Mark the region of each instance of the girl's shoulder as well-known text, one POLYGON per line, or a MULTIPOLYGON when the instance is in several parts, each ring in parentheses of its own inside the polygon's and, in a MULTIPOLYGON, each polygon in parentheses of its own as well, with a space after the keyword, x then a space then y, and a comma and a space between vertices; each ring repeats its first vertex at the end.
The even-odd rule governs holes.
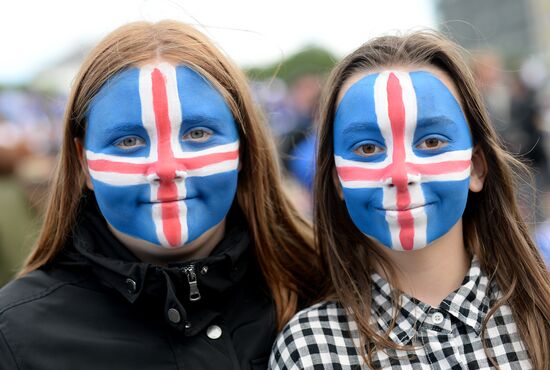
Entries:
POLYGON ((39 269, 31 272, 10 282, 0 289, 0 319, 9 311, 17 310, 26 306, 31 305, 38 301, 42 301, 61 290, 66 286, 75 284, 83 280, 84 278, 68 272, 59 270, 39 269))
POLYGON ((343 368, 350 368, 360 365, 360 356, 357 352, 359 337, 355 322, 351 319, 345 309, 337 301, 323 301, 299 312, 292 318, 279 335, 274 345, 269 364, 269 369, 289 369, 293 368, 308 369, 313 369, 317 366, 328 366, 332 364, 338 364, 343 368))
POLYGON ((338 301, 332 300, 326 300, 311 306, 300 311, 290 320, 279 336, 290 335, 300 333, 305 336, 325 335, 329 334, 334 335, 328 331, 338 331, 345 332, 346 335, 351 334, 356 331, 356 327, 355 323, 338 301))

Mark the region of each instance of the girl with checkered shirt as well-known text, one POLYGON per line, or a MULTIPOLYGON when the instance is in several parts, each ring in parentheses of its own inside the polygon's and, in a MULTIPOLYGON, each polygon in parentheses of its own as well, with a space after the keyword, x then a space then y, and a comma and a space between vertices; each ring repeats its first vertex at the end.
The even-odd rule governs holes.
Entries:
POLYGON ((550 369, 550 277, 522 219, 515 199, 514 174, 525 167, 503 149, 489 120, 473 78, 454 44, 434 32, 417 32, 404 36, 385 36, 370 41, 348 56, 335 68, 328 83, 321 115, 317 157, 315 228, 323 264, 332 281, 323 301, 297 314, 278 337, 270 359, 270 369, 550 369))

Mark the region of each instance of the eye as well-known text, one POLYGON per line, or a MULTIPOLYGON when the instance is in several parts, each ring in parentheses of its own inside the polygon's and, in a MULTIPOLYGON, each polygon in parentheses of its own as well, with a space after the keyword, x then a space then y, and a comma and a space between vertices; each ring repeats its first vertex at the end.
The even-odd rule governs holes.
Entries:
POLYGON ((122 149, 131 149, 143 146, 145 145, 145 140, 137 136, 128 136, 121 139, 115 143, 115 146, 122 149))
POLYGON ((419 144, 417 146, 418 149, 428 150, 432 150, 439 149, 443 147, 447 144, 447 141, 441 139, 436 137, 431 137, 424 140, 419 144))
POLYGON ((183 140, 188 140, 198 142, 203 142, 207 140, 212 136, 212 132, 209 131, 205 129, 199 128, 190 131, 183 136, 183 140))
POLYGON ((355 153, 361 156, 367 157, 372 156, 376 154, 384 152, 384 148, 372 143, 367 143, 361 145, 354 150, 355 153))

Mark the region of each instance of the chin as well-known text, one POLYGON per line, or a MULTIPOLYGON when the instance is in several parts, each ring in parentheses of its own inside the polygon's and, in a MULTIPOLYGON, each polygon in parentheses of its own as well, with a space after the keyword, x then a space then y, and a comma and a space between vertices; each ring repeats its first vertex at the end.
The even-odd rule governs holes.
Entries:
POLYGON ((181 252, 188 252, 190 248, 188 244, 184 244, 182 245, 174 246, 154 245, 154 247, 148 248, 146 247, 147 249, 151 254, 160 256, 164 255, 169 256, 180 253, 181 252))

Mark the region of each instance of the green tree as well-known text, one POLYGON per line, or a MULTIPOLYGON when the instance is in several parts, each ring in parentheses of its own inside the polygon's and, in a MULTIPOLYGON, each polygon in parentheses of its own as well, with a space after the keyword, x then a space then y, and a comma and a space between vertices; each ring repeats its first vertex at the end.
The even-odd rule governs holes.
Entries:
POLYGON ((266 80, 277 77, 289 84, 297 78, 306 74, 316 74, 325 75, 331 70, 338 60, 330 51, 318 46, 310 45, 291 55, 286 58, 281 62, 274 63, 263 67, 253 67, 245 69, 249 78, 255 80, 266 80))

